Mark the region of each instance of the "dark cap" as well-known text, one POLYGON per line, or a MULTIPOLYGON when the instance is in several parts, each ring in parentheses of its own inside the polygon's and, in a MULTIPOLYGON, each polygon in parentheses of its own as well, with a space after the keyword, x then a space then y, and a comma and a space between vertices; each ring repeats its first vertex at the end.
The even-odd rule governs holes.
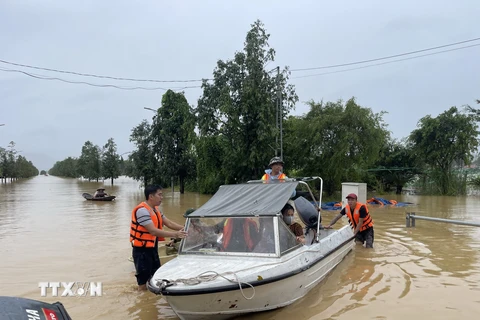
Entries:
POLYGON ((357 195, 353 193, 351 193, 347 195, 346 199, 352 198, 353 199, 357 200, 357 195))
POLYGON ((282 164, 283 167, 284 163, 280 157, 274 157, 270 160, 269 165, 270 169, 272 165, 277 164, 277 163, 282 164))

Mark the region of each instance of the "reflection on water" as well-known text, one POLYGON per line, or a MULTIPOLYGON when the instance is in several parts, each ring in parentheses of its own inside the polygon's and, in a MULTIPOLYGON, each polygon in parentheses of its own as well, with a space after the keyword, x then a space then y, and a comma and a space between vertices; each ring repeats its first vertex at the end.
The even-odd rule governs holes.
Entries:
MULTIPOLYGON (((140 293, 136 291, 133 263, 129 261, 131 250, 128 239, 131 211, 144 197, 138 182, 125 178, 117 179, 114 186, 105 183, 106 193, 118 196, 114 202, 92 202, 81 198, 84 191, 93 194, 103 183, 40 176, 10 184, 0 184, 0 239, 4 245, 0 249, 0 295, 18 296, 51 302, 61 301, 74 319, 178 319, 164 299, 149 292, 140 293), (40 281, 99 281, 103 283, 103 297, 41 297, 38 285, 40 281)), ((421 319, 425 318, 438 319, 476 318, 480 305, 480 228, 418 220, 415 228, 405 228, 405 214, 410 211, 420 215, 459 220, 480 221, 480 197, 396 196, 394 200, 412 202, 417 206, 402 208, 371 206, 370 210, 375 221, 375 248, 369 251, 358 245, 333 272, 304 298, 285 308, 243 317, 239 319, 421 319)), ((192 193, 182 194, 165 189, 162 210, 169 218, 179 223, 184 223, 183 213, 189 208, 197 208, 208 200, 209 196, 192 193)), ((323 212, 324 221, 328 221, 339 212, 323 212)), ((336 223, 336 229, 347 224, 342 220, 336 223)), ((161 247, 160 255, 165 256, 165 247, 161 247)))

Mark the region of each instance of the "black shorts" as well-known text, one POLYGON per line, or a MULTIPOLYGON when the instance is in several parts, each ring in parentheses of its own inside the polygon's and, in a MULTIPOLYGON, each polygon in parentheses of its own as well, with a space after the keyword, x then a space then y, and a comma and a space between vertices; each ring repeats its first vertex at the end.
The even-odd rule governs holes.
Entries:
POLYGON ((363 231, 357 233, 356 237, 356 241, 357 241, 363 244, 365 241, 367 249, 368 248, 373 248, 374 236, 374 231, 373 227, 371 227, 363 231))
POLYGON ((143 248, 133 247, 132 254, 136 271, 137 284, 142 285, 146 284, 148 280, 152 277, 160 266, 160 261, 157 248, 143 248))

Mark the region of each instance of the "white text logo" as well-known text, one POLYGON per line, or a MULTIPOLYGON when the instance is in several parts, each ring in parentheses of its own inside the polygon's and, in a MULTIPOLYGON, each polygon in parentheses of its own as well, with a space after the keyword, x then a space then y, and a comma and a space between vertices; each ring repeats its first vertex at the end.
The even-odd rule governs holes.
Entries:
POLYGON ((39 282, 39 288, 41 288, 41 296, 46 298, 47 294, 47 289, 50 288, 51 296, 57 297, 60 294, 63 298, 68 296, 73 297, 88 296, 86 295, 95 296, 102 296, 102 283, 100 282, 39 282))

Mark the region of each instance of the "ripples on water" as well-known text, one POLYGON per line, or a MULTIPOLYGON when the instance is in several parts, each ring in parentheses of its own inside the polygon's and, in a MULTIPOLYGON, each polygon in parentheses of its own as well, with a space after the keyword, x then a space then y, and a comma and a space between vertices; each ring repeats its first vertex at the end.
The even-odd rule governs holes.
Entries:
MULTIPOLYGON (((0 295, 15 295, 52 302, 61 300, 74 319, 178 319, 162 297, 136 291, 133 263, 127 260, 131 253, 128 237, 131 209, 143 199, 142 190, 135 181, 124 178, 115 181, 115 186, 105 185, 108 193, 117 195, 116 202, 87 202, 80 196, 84 191, 93 194, 102 183, 80 181, 50 177, 37 177, 32 179, 0 186, 0 240, 8 245, 0 246, 0 282, 0 295), (38 281, 103 281, 103 297, 71 298, 39 297, 38 281)), ((358 245, 331 274, 305 297, 288 307, 239 318, 244 319, 450 319, 476 319, 480 304, 480 228, 417 220, 415 228, 405 228, 405 214, 409 211, 422 215, 461 220, 480 221, 479 197, 466 197, 386 196, 390 199, 414 202, 417 206, 409 208, 371 207, 371 212, 375 221, 375 248, 370 251, 358 245)), ((168 217, 180 223, 184 221, 182 215, 186 209, 199 207, 210 197, 196 194, 172 194, 167 188, 162 208, 168 217)), ((324 212, 324 221, 328 221, 338 212, 324 212)), ((339 228, 347 223, 342 219, 334 227, 339 228)))

